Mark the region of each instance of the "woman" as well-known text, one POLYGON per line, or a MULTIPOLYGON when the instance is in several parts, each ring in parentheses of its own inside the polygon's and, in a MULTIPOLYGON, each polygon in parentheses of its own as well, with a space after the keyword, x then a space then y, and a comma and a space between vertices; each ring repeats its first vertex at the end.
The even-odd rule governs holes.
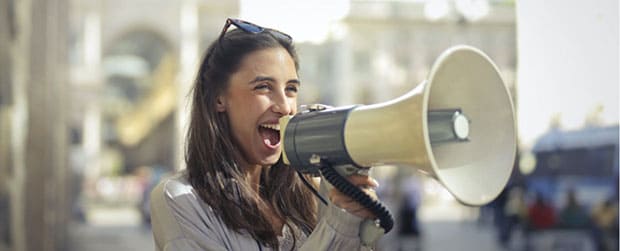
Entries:
MULTIPOLYGON (((317 205, 312 193, 303 183, 294 170, 280 162, 281 148, 278 119, 283 116, 295 114, 300 83, 297 72, 298 63, 291 37, 276 30, 264 28, 241 20, 228 19, 219 38, 210 45, 201 64, 193 91, 192 111, 187 137, 186 159, 187 169, 160 183, 153 191, 151 197, 152 223, 157 250, 356 250, 361 248, 359 233, 361 221, 375 217, 354 201, 334 189, 329 191, 329 198, 331 202, 319 220, 317 205), (238 28, 227 32, 231 24, 238 28)), ((352 176, 348 179, 354 184, 370 191, 377 186, 376 181, 366 176, 352 176)))

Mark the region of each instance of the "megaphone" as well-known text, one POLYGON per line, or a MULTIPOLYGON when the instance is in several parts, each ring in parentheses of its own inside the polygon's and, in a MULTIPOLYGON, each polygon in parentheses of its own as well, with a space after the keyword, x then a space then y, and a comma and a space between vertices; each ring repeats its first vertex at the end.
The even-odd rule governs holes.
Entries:
POLYGON ((516 124, 511 96, 500 75, 498 69, 486 54, 475 48, 463 45, 450 48, 441 54, 432 67, 428 78, 411 91, 398 98, 383 103, 331 108, 288 116, 280 119, 281 136, 283 143, 283 161, 303 172, 316 172, 316 158, 326 159, 331 165, 364 168, 385 165, 409 166, 437 180, 461 203, 474 206, 486 204, 495 198, 505 186, 511 174, 516 153, 516 124))

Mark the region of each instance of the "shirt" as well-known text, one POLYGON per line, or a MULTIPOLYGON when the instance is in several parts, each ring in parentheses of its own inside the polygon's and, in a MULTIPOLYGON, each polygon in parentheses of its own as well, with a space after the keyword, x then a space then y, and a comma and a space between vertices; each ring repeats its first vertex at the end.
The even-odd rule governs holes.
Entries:
MULTIPOLYGON (((230 229, 198 195, 188 181, 186 172, 180 172, 175 175, 165 179, 156 186, 151 193, 151 219, 156 251, 174 251, 178 250, 189 251, 199 250, 206 251, 241 250, 272 250, 260 244, 247 233, 240 233, 230 229)), ((347 212, 330 203, 323 212, 312 234, 298 238, 299 243, 295 250, 370 250, 361 244, 359 233, 360 225, 363 219, 347 212)), ((292 231, 284 227, 283 234, 279 239, 282 250, 289 250, 284 248, 292 246, 292 231)))

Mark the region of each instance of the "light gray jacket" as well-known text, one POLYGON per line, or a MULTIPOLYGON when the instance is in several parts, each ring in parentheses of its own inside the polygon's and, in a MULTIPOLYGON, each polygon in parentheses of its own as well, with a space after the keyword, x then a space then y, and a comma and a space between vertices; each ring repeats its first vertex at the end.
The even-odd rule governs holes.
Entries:
MULTIPOLYGON (((187 172, 181 172, 164 180, 154 188, 151 194, 151 217, 156 250, 161 251, 189 251, 258 250, 272 250, 264 246, 259 246, 258 242, 249 235, 236 232, 226 226, 207 204, 203 202, 187 180, 187 172)), ((296 246, 295 250, 310 250, 314 251, 327 250, 366 250, 368 247, 362 246, 359 236, 360 223, 364 219, 348 213, 331 204, 324 211, 314 231, 308 236, 301 236, 301 244, 296 246)), ((290 239, 291 231, 285 227, 283 231, 283 236, 279 239, 282 250, 288 250, 292 245, 286 241, 290 239)))

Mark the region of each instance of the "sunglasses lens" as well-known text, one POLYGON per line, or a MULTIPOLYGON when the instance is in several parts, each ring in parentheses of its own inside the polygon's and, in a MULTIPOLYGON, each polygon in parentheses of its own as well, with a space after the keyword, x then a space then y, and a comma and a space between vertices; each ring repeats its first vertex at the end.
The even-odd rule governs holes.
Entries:
POLYGON ((269 33, 273 36, 279 39, 282 39, 290 42, 291 40, 292 42, 292 37, 289 35, 282 32, 276 30, 268 29, 269 33))
POLYGON ((237 27, 247 32, 254 33, 259 33, 263 31, 264 29, 261 27, 248 22, 240 21, 235 20, 234 23, 237 27))
POLYGON ((227 24, 224 28, 220 36, 220 41, 230 24, 232 24, 243 31, 256 34, 261 32, 266 31, 275 38, 284 40, 292 42, 292 37, 289 35, 273 29, 266 28, 253 24, 249 22, 237 19, 228 19, 227 24))

